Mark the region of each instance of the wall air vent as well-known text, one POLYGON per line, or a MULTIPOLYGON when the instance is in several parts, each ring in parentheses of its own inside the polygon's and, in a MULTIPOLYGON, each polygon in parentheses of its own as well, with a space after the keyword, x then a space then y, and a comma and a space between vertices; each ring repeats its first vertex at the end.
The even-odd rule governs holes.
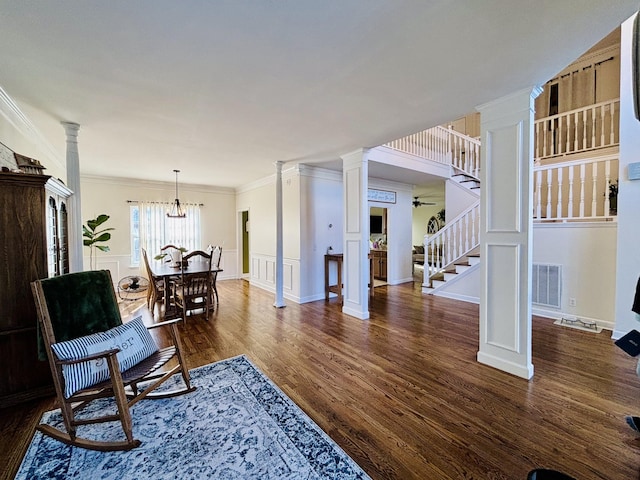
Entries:
POLYGON ((546 306, 557 308, 561 308, 561 265, 555 265, 533 264, 532 285, 532 303, 537 305, 546 306))

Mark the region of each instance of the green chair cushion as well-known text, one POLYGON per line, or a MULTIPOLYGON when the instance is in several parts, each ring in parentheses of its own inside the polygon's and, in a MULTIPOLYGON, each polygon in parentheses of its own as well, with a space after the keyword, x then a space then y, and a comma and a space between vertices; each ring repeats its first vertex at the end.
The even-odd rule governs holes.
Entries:
MULTIPOLYGON (((122 324, 121 318, 110 274, 105 270, 72 273, 42 280, 42 287, 45 297, 53 329, 57 342, 72 340, 76 338, 108 330, 122 324)), ((43 341, 39 337, 39 357, 43 360, 47 360, 43 341)))

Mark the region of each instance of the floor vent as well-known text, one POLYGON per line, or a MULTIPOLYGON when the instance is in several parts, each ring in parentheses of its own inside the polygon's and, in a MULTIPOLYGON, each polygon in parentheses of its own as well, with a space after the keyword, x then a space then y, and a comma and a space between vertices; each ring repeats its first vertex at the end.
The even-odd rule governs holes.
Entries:
POLYGON ((561 265, 555 265, 533 264, 532 287, 532 303, 537 305, 548 306, 557 308, 561 308, 561 265))

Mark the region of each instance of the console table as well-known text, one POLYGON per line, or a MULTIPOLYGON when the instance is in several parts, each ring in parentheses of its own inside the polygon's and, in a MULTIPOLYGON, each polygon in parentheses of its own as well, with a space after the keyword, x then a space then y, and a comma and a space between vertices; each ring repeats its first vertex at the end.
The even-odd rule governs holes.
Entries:
MULTIPOLYGON (((325 274, 325 300, 329 300, 329 292, 337 294, 339 303, 343 303, 342 287, 343 289, 342 275, 343 254, 325 254, 325 266, 324 270, 325 274), (329 266, 331 262, 335 262, 337 266, 337 284, 330 284, 329 266)), ((368 285, 371 297, 375 296, 374 295, 373 255, 370 252, 368 256, 370 263, 369 270, 369 283, 368 285)))

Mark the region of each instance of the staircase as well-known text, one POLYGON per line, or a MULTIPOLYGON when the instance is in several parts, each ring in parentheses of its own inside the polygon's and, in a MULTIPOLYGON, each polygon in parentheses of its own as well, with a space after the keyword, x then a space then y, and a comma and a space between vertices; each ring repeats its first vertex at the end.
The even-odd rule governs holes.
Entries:
POLYGON ((431 294, 441 289, 449 282, 457 280, 471 271, 477 269, 480 262, 479 248, 480 206, 480 179, 473 175, 453 169, 456 171, 450 179, 472 192, 476 199, 470 206, 453 219, 434 235, 425 235, 425 251, 424 278, 422 286, 423 293, 431 294))
POLYGON ((443 287, 445 283, 461 277, 469 271, 476 269, 479 262, 480 184, 480 141, 449 128, 439 126, 394 141, 383 146, 426 159, 436 163, 449 165, 451 172, 448 179, 461 187, 472 193, 470 205, 435 234, 426 236, 424 240, 425 250, 424 275, 422 289, 423 293, 433 293, 443 287))
MULTIPOLYGON (((534 198, 533 223, 554 223, 615 222, 617 218, 617 198, 619 171, 619 119, 620 99, 613 99, 534 121, 534 198)), ((384 145, 389 148, 401 151, 449 167, 451 171, 447 187, 453 182, 475 194, 477 199, 435 234, 424 236, 425 253, 424 278, 421 289, 425 293, 434 293, 478 268, 479 262, 479 243, 480 141, 444 127, 439 126, 384 145)))

